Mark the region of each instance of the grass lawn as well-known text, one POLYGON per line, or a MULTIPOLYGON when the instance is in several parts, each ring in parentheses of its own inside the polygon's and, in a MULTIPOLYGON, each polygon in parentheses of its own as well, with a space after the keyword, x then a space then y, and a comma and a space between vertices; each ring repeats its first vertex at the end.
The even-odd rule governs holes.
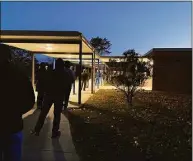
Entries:
POLYGON ((125 100, 123 93, 117 90, 99 90, 81 109, 71 110, 66 114, 69 120, 71 127, 71 132, 76 149, 82 161, 191 161, 192 152, 191 147, 192 147, 191 134, 192 123, 191 118, 192 114, 191 109, 191 96, 175 95, 162 93, 142 92, 137 93, 134 99, 133 107, 128 107, 125 100))

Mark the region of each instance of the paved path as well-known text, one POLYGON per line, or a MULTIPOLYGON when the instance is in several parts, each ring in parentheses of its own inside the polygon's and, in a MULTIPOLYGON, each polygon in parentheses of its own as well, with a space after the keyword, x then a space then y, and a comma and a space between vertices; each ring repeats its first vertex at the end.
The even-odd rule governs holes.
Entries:
POLYGON ((114 86, 101 86, 100 89, 111 89, 109 90, 114 89, 118 89, 114 86))
MULTIPOLYGON (((61 137, 58 139, 52 139, 50 138, 51 134, 53 117, 53 106, 51 109, 47 117, 43 128, 40 134, 40 136, 36 136, 30 135, 30 130, 34 127, 39 115, 40 111, 35 109, 37 108, 35 106, 34 108, 24 115, 23 114, 24 122, 24 131, 23 156, 23 160, 21 161, 79 161, 79 158, 76 152, 72 139, 69 122, 68 121, 66 117, 62 114, 61 117, 61 125, 60 123, 61 137)), ((82 102, 84 103, 92 96, 90 88, 86 90, 88 91, 83 91, 82 94, 82 102)), ((72 95, 72 92, 70 98, 71 103, 68 107, 78 107, 76 103, 77 103, 78 99, 77 98, 78 95, 72 95)), ((78 90, 78 82, 76 82, 76 93, 78 90)), ((100 88, 104 88, 106 86, 104 86, 100 88)), ((98 90, 96 87, 96 91, 98 90)))
POLYGON ((69 123, 66 117, 62 114, 61 117, 61 125, 60 123, 61 137, 58 139, 52 139, 50 138, 51 134, 53 117, 53 107, 52 107, 47 117, 43 128, 40 134, 40 136, 36 136, 30 135, 30 131, 34 126, 36 122, 40 112, 41 111, 33 109, 22 117, 24 117, 24 134, 23 155, 23 161, 79 161, 79 157, 77 156, 75 148, 72 140, 69 123))
MULTIPOLYGON (((69 107, 75 108, 79 107, 77 103, 78 103, 78 89, 79 85, 77 80, 75 83, 75 93, 77 94, 73 95, 73 90, 71 90, 71 93, 69 101, 69 107)), ((93 94, 91 94, 91 79, 89 82, 89 88, 86 88, 86 91, 82 91, 82 97, 81 100, 83 105, 93 94)), ((99 90, 96 86, 95 88, 95 92, 97 92, 99 90)), ((101 86, 100 87, 101 89, 101 86)))

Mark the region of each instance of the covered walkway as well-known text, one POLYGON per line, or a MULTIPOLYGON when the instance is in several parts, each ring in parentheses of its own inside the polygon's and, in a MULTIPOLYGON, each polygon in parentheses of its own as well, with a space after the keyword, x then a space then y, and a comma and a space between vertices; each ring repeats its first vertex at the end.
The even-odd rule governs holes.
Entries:
POLYGON ((31 75, 32 84, 35 88, 35 54, 42 54, 53 58, 72 59, 76 60, 79 66, 77 70, 78 70, 78 86, 77 84, 78 89, 76 97, 77 97, 76 103, 80 105, 82 104, 81 80, 82 65, 87 61, 90 60, 91 72, 91 87, 90 94, 94 94, 95 92, 94 79, 95 81, 96 59, 98 63, 102 61, 101 60, 99 55, 83 35, 83 34, 77 31, 25 31, 19 30, 15 31, 9 30, 2 30, 0 35, 1 37, 0 42, 10 46, 28 51, 32 56, 32 77, 31 75))
MULTIPOLYGON (((95 87, 95 61, 96 59, 99 65, 99 61, 100 57, 82 34, 82 33, 75 31, 1 31, 0 36, 1 37, 0 42, 13 47, 26 50, 30 52, 32 57, 32 77, 31 75, 32 84, 35 88, 35 54, 43 54, 52 57, 56 58, 69 59, 76 59, 79 65, 79 71, 78 79, 75 86, 76 88, 76 95, 70 94, 69 110, 79 107, 81 104, 86 102, 94 93, 98 91, 98 88, 95 87), (85 91, 81 91, 81 74, 83 61, 88 59, 90 60, 91 70, 91 79, 89 84, 89 88, 85 91)), ((51 109, 45 121, 45 123, 39 137, 34 136, 30 134, 30 130, 33 129, 38 118, 40 112, 35 105, 33 109, 23 115, 24 123, 24 129, 23 156, 22 160, 25 161, 79 161, 79 158, 76 153, 71 134, 69 122, 64 114, 61 117, 61 123, 60 125, 61 135, 60 139, 51 139, 52 124, 53 118, 53 106, 51 109)))

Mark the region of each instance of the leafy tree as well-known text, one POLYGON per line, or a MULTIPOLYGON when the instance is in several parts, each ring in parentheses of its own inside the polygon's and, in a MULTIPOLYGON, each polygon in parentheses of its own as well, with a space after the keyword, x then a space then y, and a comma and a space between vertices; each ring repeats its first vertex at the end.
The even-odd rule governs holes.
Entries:
POLYGON ((139 54, 135 52, 135 50, 131 49, 133 50, 128 50, 123 53, 124 57, 123 58, 119 64, 121 64, 121 68, 122 72, 115 76, 113 80, 114 80, 113 83, 120 89, 125 93, 129 105, 132 105, 132 100, 135 92, 139 86, 143 84, 143 83, 147 78, 147 74, 145 73, 148 73, 149 69, 146 62, 140 61, 139 56, 139 54))
POLYGON ((90 41, 91 44, 96 50, 100 55, 104 55, 109 54, 111 53, 110 49, 112 44, 111 45, 110 41, 106 38, 94 37, 96 38, 92 38, 90 41))
MULTIPOLYGON (((17 65, 26 75, 28 75, 29 78, 31 78, 32 66, 32 53, 31 53, 28 51, 21 49, 13 47, 11 47, 12 51, 12 60, 11 60, 13 64, 17 65)), ((37 66, 38 62, 36 58, 35 59, 35 66, 37 66)))

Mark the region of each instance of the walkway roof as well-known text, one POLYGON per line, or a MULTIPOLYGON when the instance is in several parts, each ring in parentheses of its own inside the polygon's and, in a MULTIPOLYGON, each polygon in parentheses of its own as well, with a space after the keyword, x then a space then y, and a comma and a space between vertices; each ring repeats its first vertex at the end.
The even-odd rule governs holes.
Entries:
MULTIPOLYGON (((77 31, 37 31, 11 30, 1 30, 0 37, 0 42, 5 44, 26 50, 37 54, 41 54, 56 58, 79 58, 79 44, 82 43, 82 58, 92 58, 92 55, 91 55, 94 51, 94 49, 83 35, 83 34, 77 31)), ((96 58, 100 58, 100 57, 96 52, 96 58)))
MULTIPOLYGON (((101 63, 102 62, 106 62, 106 63, 110 62, 110 59, 115 60, 118 62, 121 60, 123 60, 125 58, 122 54, 121 56, 100 56, 101 63)), ((138 58, 141 59, 143 61, 148 61, 148 58, 142 57, 138 58)))

